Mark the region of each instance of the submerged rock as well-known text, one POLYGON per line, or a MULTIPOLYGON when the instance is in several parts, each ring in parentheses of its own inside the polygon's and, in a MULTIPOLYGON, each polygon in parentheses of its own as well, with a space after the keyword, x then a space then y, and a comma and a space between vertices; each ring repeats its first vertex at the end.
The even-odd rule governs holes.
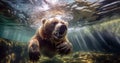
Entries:
POLYGON ((1 49, 0 56, 0 63, 21 63, 19 62, 25 63, 27 59, 27 48, 25 43, 19 42, 11 41, 7 39, 0 38, 0 51, 1 49))

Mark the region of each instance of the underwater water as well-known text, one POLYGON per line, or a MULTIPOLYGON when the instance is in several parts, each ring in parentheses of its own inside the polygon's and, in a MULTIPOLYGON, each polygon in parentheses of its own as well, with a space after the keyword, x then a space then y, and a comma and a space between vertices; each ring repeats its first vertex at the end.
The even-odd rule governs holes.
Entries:
POLYGON ((0 0, 0 63, 32 63, 29 59, 27 47, 28 47, 28 42, 35 33, 41 24, 40 21, 43 18, 48 18, 57 17, 66 21, 69 23, 68 31, 67 35, 70 42, 72 43, 73 47, 73 51, 71 54, 63 56, 57 55, 51 59, 43 56, 42 55, 38 62, 33 62, 34 63, 119 63, 120 61, 120 12, 120 1, 118 0, 69 0, 51 0, 53 1, 47 0, 0 0))

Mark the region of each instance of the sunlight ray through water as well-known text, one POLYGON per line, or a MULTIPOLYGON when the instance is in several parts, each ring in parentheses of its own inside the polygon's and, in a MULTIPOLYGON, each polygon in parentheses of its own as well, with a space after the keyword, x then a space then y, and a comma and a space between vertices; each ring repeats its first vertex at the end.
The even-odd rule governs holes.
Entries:
MULTIPOLYGON (((77 61, 78 59, 80 61, 76 63, 84 63, 85 59, 86 61, 90 60, 94 60, 88 57, 90 56, 90 57, 94 58, 94 54, 96 54, 95 58, 100 56, 101 54, 102 56, 102 52, 109 53, 119 53, 120 51, 120 16, 118 11, 115 11, 103 14, 105 13, 103 12, 108 12, 108 10, 113 11, 110 9, 117 8, 119 11, 119 2, 120 1, 116 0, 118 2, 114 3, 114 2, 110 4, 111 3, 105 2, 104 4, 108 5, 106 6, 102 5, 102 1, 104 0, 83 0, 85 1, 79 0, 35 0, 1 0, 0 3, 3 7, 0 6, 0 37, 1 41, 0 43, 10 40, 10 43, 8 44, 7 45, 8 49, 12 47, 11 46, 15 48, 9 50, 10 54, 6 55, 9 57, 14 57, 18 58, 16 59, 15 60, 19 59, 17 56, 17 54, 21 57, 23 58, 26 57, 24 58, 28 57, 23 55, 27 55, 26 51, 27 51, 26 47, 27 48, 26 44, 23 45, 25 46, 21 46, 19 43, 28 43, 29 41, 36 32, 36 31, 42 23, 41 22, 42 19, 50 19, 55 17, 56 18, 60 20, 63 20, 69 23, 67 36, 70 42, 72 43, 73 47, 73 57, 69 59, 75 61, 77 61), (16 41, 14 42, 20 45, 16 46, 16 44, 10 44, 13 41, 16 41), (100 52, 98 56, 97 53, 94 53, 93 56, 92 55, 93 51, 94 52, 100 52), (113 6, 111 6, 109 8, 109 4, 113 6), (18 52, 21 53, 23 54, 18 54, 18 52), (83 60, 83 62, 80 59, 82 58, 83 60), (96 1, 100 1, 96 3, 95 4, 96 1), (88 56, 87 60, 86 59, 87 55, 88 56), (24 52, 21 50, 25 50, 24 52), (16 53, 12 53, 15 52, 17 52, 16 53), (105 9, 102 8, 104 7, 105 9), (10 51, 13 50, 15 51, 10 51), (16 56, 14 55, 15 54, 16 54, 16 56)), ((69 60, 65 55, 65 58, 60 56, 57 57, 61 57, 59 59, 63 58, 62 62, 63 61, 69 61, 69 60)), ((13 63, 14 63, 14 60, 15 59, 10 59, 13 63)), ((46 60, 46 58, 42 58, 42 60, 46 60)), ((90 63, 91 62, 86 62, 86 63, 90 63)), ((7 62, 2 62, 5 63, 7 62)), ((113 0, 109 0, 111 1, 113 0)), ((1 47, 1 43, 0 45, 1 47)), ((1 58, 1 54, 0 56, 1 58)))

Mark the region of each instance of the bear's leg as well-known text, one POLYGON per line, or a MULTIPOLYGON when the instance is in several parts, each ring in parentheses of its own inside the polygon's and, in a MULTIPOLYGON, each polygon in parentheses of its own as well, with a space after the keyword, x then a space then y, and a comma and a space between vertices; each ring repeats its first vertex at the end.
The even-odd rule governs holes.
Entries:
POLYGON ((64 55, 69 54, 72 50, 72 44, 68 42, 62 42, 56 45, 57 50, 60 55, 64 55))
POLYGON ((35 61, 39 60, 40 54, 40 48, 39 43, 37 39, 34 39, 30 40, 30 41, 28 45, 28 47, 29 59, 34 62, 35 61))

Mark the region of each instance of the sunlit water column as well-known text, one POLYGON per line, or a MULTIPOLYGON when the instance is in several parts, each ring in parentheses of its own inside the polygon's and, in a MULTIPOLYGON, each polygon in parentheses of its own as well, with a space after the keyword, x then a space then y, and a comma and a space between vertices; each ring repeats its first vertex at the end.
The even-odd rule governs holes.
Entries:
POLYGON ((75 28, 70 28, 68 32, 68 36, 71 43, 72 42, 74 49, 74 51, 102 51, 101 41, 100 43, 101 40, 102 42, 102 37, 101 39, 99 35, 98 34, 100 33, 96 31, 97 34, 94 34, 90 31, 89 27, 80 27, 82 28, 77 27, 75 28), (96 36, 94 35, 98 35, 96 36))
POLYGON ((27 27, 21 26, 10 26, 0 25, 0 37, 8 39, 13 40, 20 42, 28 42, 31 37, 32 37, 35 32, 36 31, 27 27))

